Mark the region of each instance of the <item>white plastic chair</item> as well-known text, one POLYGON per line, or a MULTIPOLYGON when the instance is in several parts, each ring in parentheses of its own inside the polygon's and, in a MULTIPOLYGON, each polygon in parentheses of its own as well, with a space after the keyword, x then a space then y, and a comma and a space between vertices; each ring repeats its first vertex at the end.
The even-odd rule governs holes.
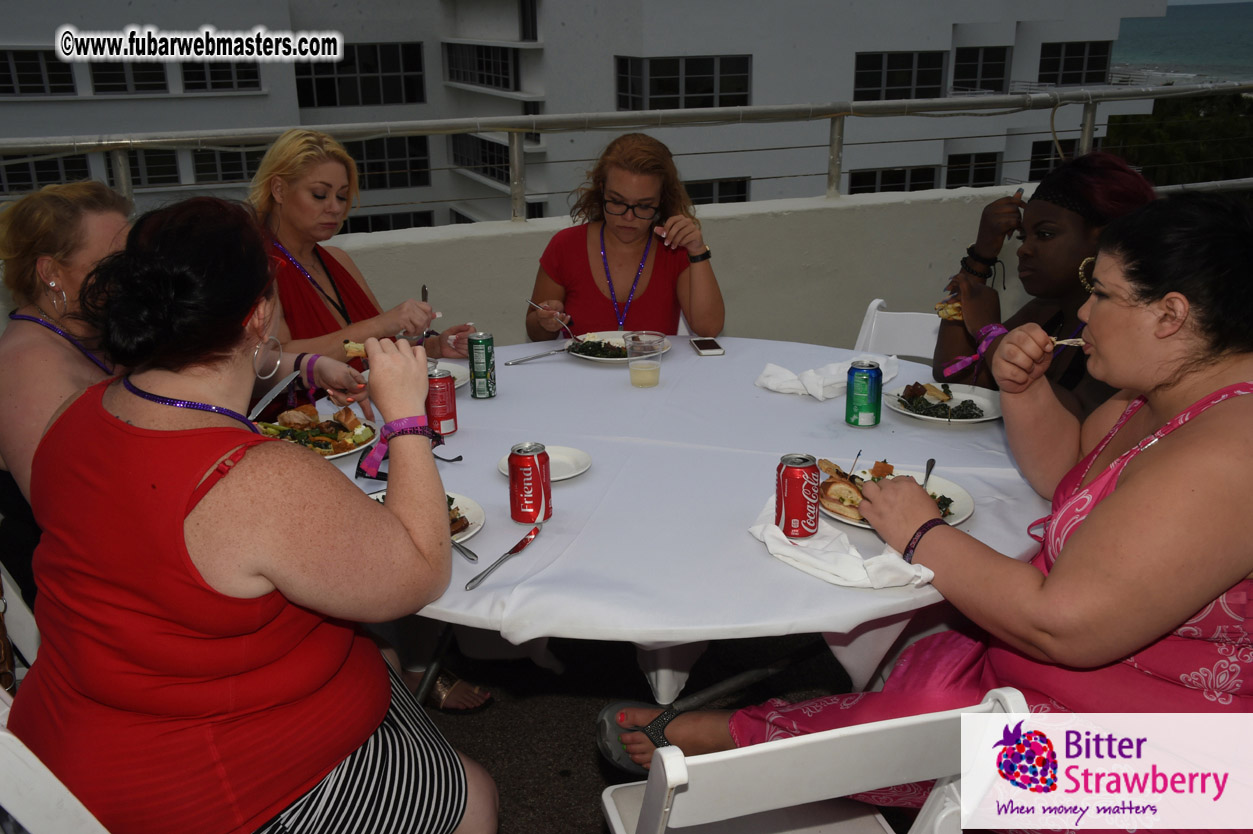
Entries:
POLYGON ((12 698, 0 690, 0 805, 31 834, 108 834, 107 830, 32 752, 8 730, 7 724, 12 698))
POLYGON ((33 613, 22 598, 20 590, 7 569, 0 565, 0 580, 2 580, 5 610, 4 615, 6 629, 11 640, 27 664, 34 664, 39 645, 39 634, 33 613))
POLYGON ((868 306, 854 347, 856 351, 882 354, 925 358, 929 364, 935 348, 941 320, 933 313, 907 312, 887 312, 884 299, 876 298, 868 306))
POLYGON ((869 723, 730 750, 685 758, 675 746, 656 749, 647 781, 608 787, 602 794, 603 810, 613 834, 657 834, 677 830, 690 834, 859 832, 892 833, 892 829, 874 807, 839 797, 870 790, 930 779, 939 779, 909 832, 960 832, 960 715, 966 713, 1027 712, 1027 703, 1015 688, 989 690, 980 703, 964 708, 869 723))

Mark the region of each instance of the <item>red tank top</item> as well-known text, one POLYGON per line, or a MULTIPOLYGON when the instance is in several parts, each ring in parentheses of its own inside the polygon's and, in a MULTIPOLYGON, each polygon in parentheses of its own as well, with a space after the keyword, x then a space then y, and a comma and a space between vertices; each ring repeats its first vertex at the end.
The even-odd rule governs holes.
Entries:
MULTIPOLYGON (((208 586, 192 563, 184 542, 183 521, 199 499, 228 468, 217 461, 264 441, 237 428, 155 431, 131 426, 110 415, 101 404, 109 380, 89 388, 52 426, 35 452, 31 484, 32 505, 44 534, 33 560, 39 589, 36 616, 42 639, 39 656, 16 697, 8 725, 112 832, 251 832, 308 790, 377 728, 390 704, 389 682, 377 647, 352 626, 290 603, 277 591, 253 600, 228 597, 208 586)), ((291 511, 277 496, 273 512, 291 511)))

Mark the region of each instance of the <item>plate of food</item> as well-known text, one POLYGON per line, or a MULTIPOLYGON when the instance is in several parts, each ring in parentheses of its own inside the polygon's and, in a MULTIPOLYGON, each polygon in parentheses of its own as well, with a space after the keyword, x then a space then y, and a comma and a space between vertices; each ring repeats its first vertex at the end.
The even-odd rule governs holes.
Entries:
POLYGON ((377 428, 372 423, 359 419, 350 408, 346 407, 335 413, 328 419, 323 419, 311 403, 279 413, 275 423, 257 422, 256 425, 263 435, 283 439, 309 448, 330 460, 355 453, 375 443, 379 436, 377 428))
MULTIPOLYGON (((885 461, 876 462, 870 470, 861 470, 851 475, 829 460, 821 459, 818 466, 827 476, 819 486, 820 509, 825 515, 851 525, 872 530, 857 508, 862 499, 861 485, 867 481, 898 477, 911 477, 921 483, 925 475, 920 471, 899 470, 885 461)), ((945 521, 951 525, 959 524, 970 518, 974 511, 973 498, 964 488, 945 478, 932 474, 927 485, 927 490, 939 507, 945 521)))
MULTIPOLYGON (((628 361, 626 353, 625 340, 626 333, 618 331, 600 331, 583 334, 578 342, 570 346, 568 353, 580 359, 596 362, 622 364, 628 361)), ((667 338, 663 343, 661 354, 670 351, 671 344, 667 338)))
MULTIPOLYGON (((581 450, 570 447, 560 446, 546 446, 546 450, 549 455, 550 469, 550 478, 553 482, 568 479, 581 474, 590 468, 593 459, 589 454, 581 450)), ((505 476, 509 475, 508 460, 508 454, 498 461, 498 471, 505 476)))
POLYGON ((439 360, 436 366, 438 370, 449 371, 454 378, 454 388, 461 388, 469 383, 471 376, 469 369, 465 366, 443 360, 439 360))
MULTIPOLYGON (((485 524, 485 512, 480 504, 466 496, 454 493, 447 493, 451 539, 459 543, 467 540, 479 532, 485 524)), ((385 503, 387 489, 368 494, 369 497, 381 503, 385 503)))
POLYGON ((944 423, 973 423, 999 419, 1002 415, 999 393, 990 389, 960 384, 945 383, 937 384, 916 382, 911 385, 884 393, 883 402, 886 407, 899 413, 919 419, 944 423))

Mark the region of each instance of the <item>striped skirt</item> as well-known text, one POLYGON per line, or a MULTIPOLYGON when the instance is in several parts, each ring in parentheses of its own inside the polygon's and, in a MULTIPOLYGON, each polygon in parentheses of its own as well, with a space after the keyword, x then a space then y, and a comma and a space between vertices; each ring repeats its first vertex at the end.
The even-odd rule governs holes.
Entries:
POLYGON ((348 756, 315 787, 256 831, 260 834, 445 834, 454 830, 463 817, 467 800, 466 776, 458 756, 394 672, 390 672, 392 703, 380 727, 355 751, 348 756))

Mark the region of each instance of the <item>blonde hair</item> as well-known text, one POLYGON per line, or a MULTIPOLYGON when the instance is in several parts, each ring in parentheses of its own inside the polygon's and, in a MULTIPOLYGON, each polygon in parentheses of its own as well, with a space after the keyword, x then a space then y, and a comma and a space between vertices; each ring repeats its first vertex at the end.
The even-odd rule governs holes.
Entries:
POLYGON ((82 220, 86 214, 117 213, 127 218, 133 209, 131 201, 98 181, 86 180, 67 184, 49 185, 10 204, 0 215, 0 258, 4 263, 4 283, 19 306, 35 303, 42 293, 37 272, 37 260, 46 255, 58 261, 67 261, 83 244, 82 220))
POLYGON ((304 129, 292 129, 283 133, 267 151, 250 185, 249 199, 262 222, 269 226, 275 204, 270 183, 276 176, 286 183, 293 183, 313 165, 328 161, 337 161, 345 166, 349 181, 349 206, 354 205, 358 199, 359 185, 356 162, 340 142, 325 133, 304 129))
POLYGON ((572 218, 592 223, 603 219, 604 194, 608 170, 613 166, 633 174, 659 176, 661 184, 659 221, 680 214, 695 219, 691 201, 678 174, 671 152, 665 144, 643 133, 630 133, 616 138, 607 146, 593 169, 588 172, 588 181, 576 191, 576 201, 571 211, 572 218))

